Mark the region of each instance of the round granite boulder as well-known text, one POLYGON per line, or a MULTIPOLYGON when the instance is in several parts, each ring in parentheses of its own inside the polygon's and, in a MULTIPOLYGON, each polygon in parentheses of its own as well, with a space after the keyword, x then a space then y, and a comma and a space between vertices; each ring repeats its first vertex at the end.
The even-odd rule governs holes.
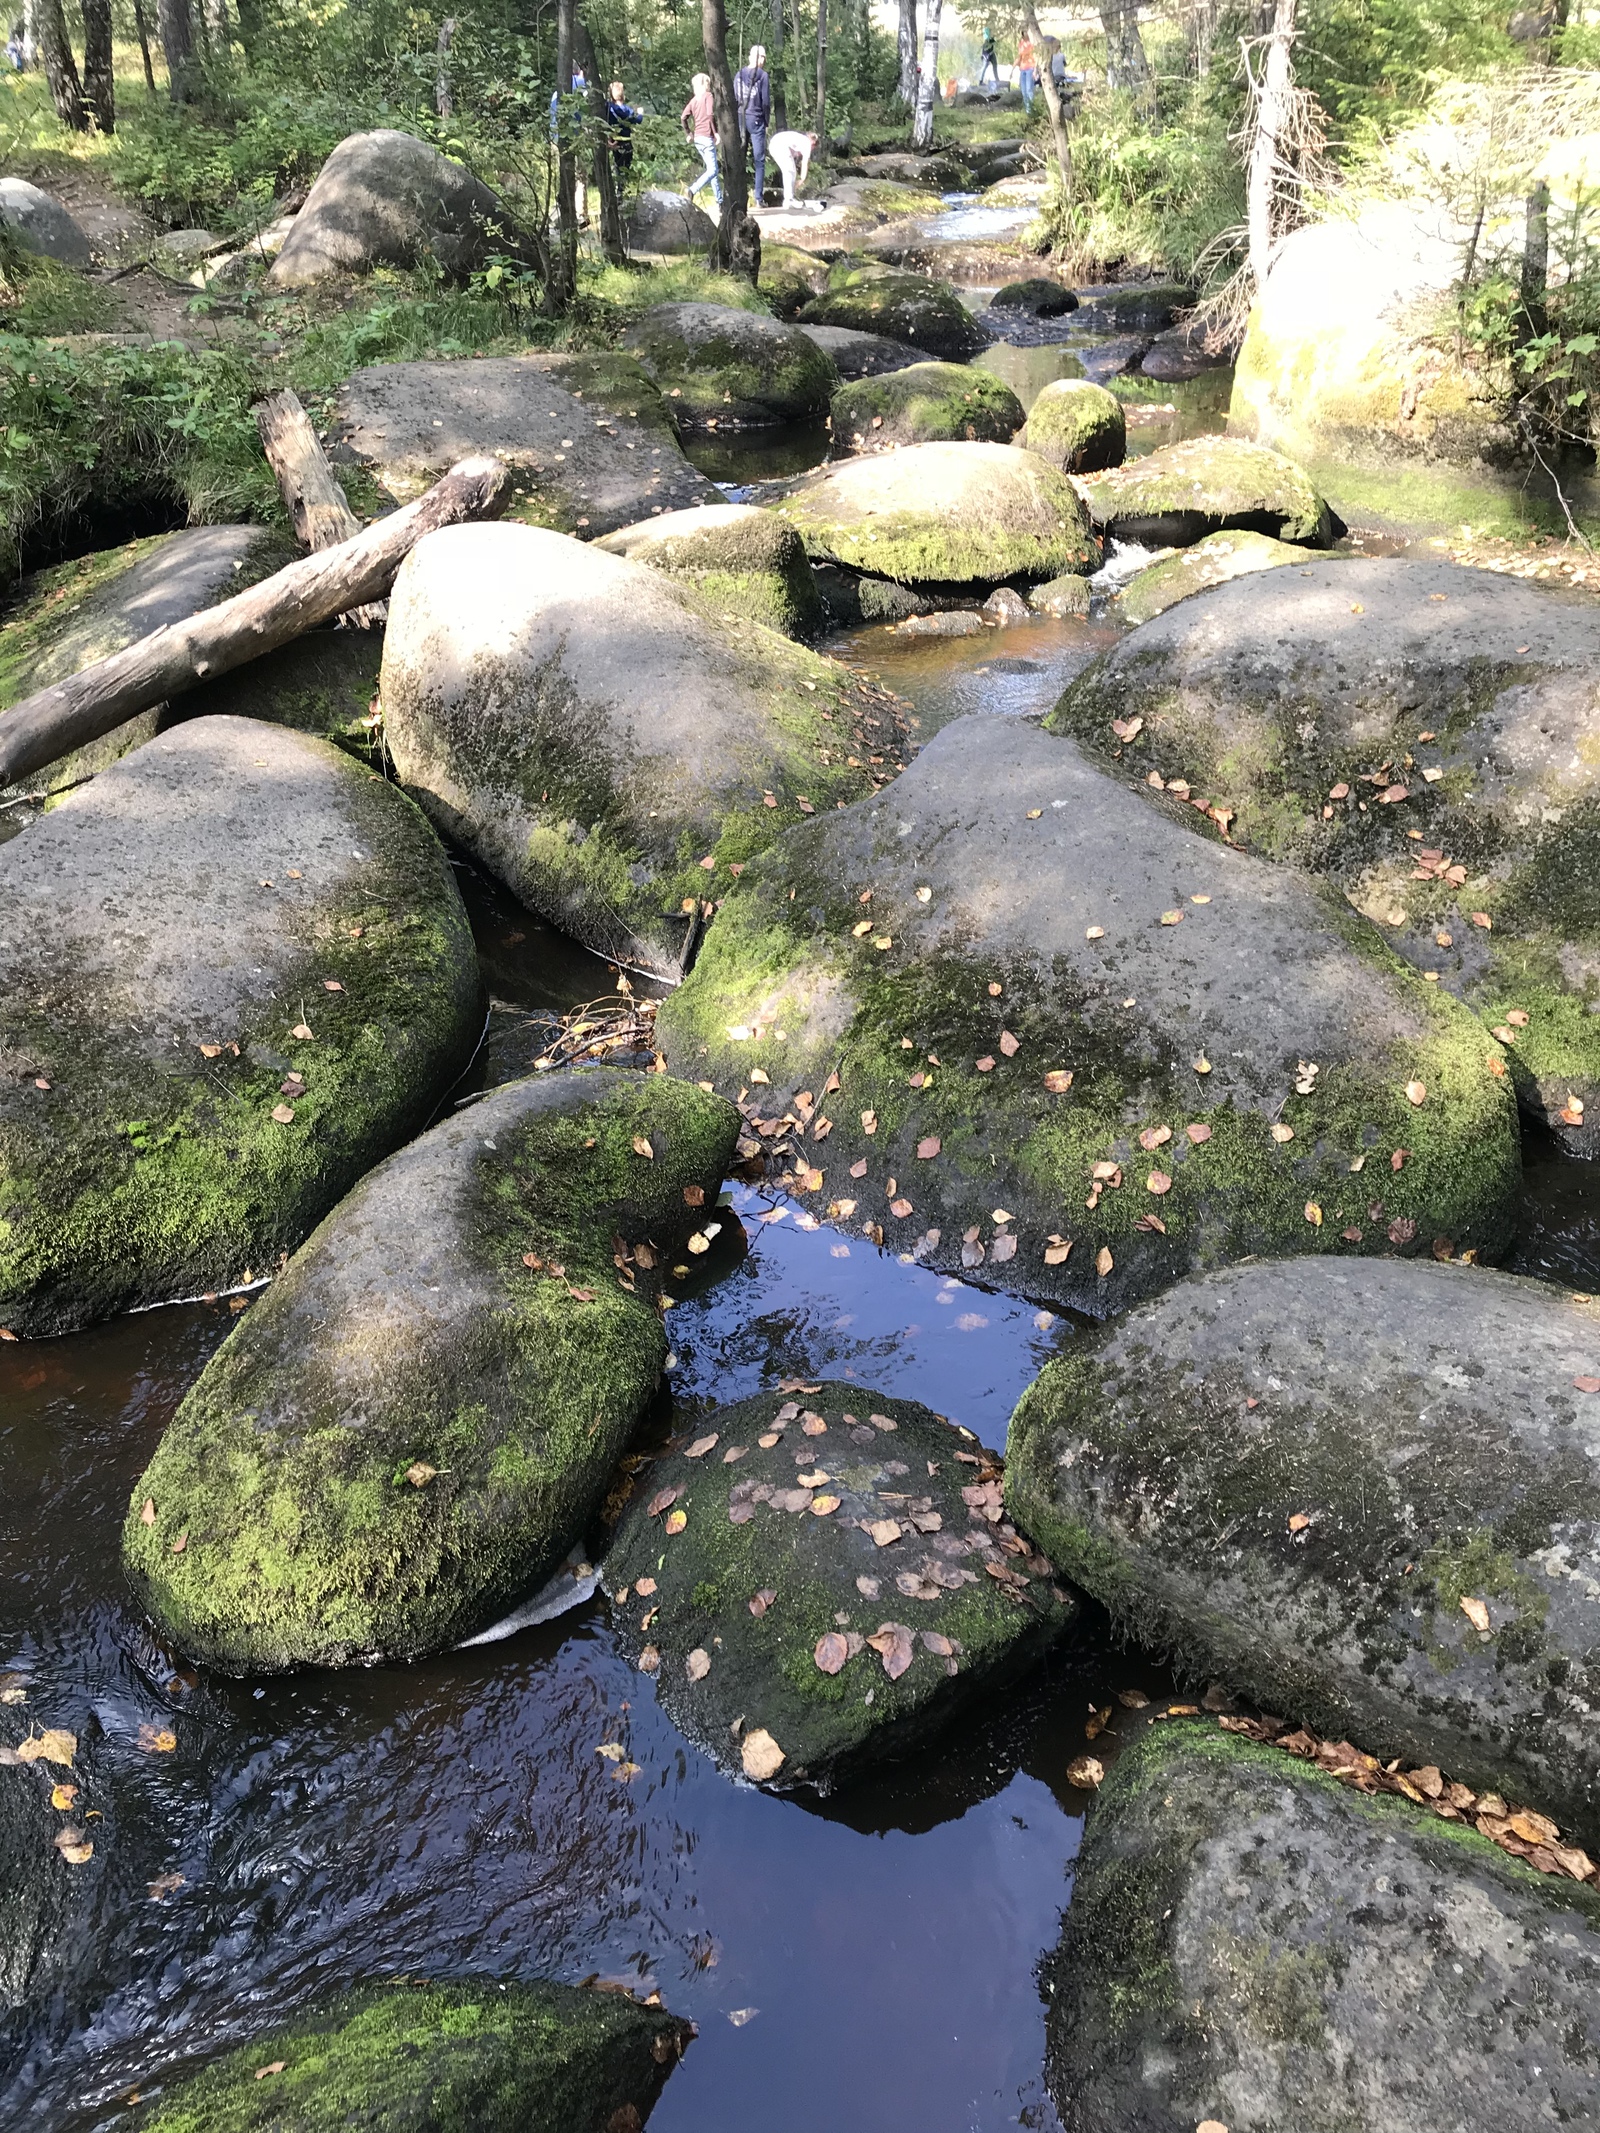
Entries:
POLYGON ((987 345, 989 337, 949 285, 922 275, 875 267, 869 273, 858 270, 823 296, 814 299, 797 315, 800 323, 843 327, 913 344, 935 358, 956 361, 965 360, 987 345))
POLYGON ((94 258, 89 238, 67 208, 53 195, 17 176, 0 177, 0 218, 26 250, 72 268, 87 269, 94 258))
POLYGON ((833 360, 841 378, 847 381, 862 377, 879 375, 922 363, 926 358, 923 350, 876 335, 843 328, 805 324, 800 328, 833 360))
POLYGON ((922 1406, 843 1383, 823 1383, 796 1397, 768 1393, 715 1413, 679 1432, 666 1454, 639 1474, 604 1562, 615 1618, 677 1724, 724 1768, 780 1790, 804 1783, 825 1791, 852 1767, 904 1751, 972 1702, 974 1694, 1022 1669, 1078 1617, 1078 1605, 1000 1512, 1001 1463, 972 1437, 922 1406))
POLYGON ((798 529, 812 559, 834 562, 907 583, 994 584, 1019 576, 1041 578, 1096 568, 1100 553, 1073 485, 1064 474, 1030 453, 1002 444, 940 442, 909 446, 893 454, 858 456, 803 477, 774 508, 798 529))
POLYGON ((203 1662, 236 1675, 414 1657, 454 1645, 545 1582, 583 1532, 661 1376, 667 1354, 656 1270, 682 1247, 731 1162, 739 1122, 732 1104, 662 1076, 585 1069, 509 1083, 446 1119, 370 1173, 320 1227, 215 1354, 179 1407, 130 1498, 122 1547, 131 1585, 173 1643, 203 1662))
POLYGON ((671 414, 682 429, 706 426, 755 427, 814 420, 823 416, 840 380, 830 358, 802 332, 760 312, 704 303, 675 303, 653 307, 627 329, 622 343, 666 397, 671 414))
POLYGON ((1342 528, 1306 474, 1293 462, 1263 446, 1221 437, 1195 437, 1086 479, 1082 488, 1096 529, 1120 540, 1156 545, 1189 545, 1214 531, 1235 527, 1264 533, 1281 540, 1326 548, 1342 528))
POLYGON ((832 402, 832 455, 837 458, 925 442, 958 440, 1008 443, 1024 422, 1023 408, 1010 388, 987 372, 966 365, 922 361, 880 376, 860 378, 839 390, 832 402))
POLYGON ((1211 534, 1197 544, 1154 563, 1129 580, 1118 597, 1117 610, 1129 624, 1142 624, 1196 593, 1247 574, 1304 562, 1304 549, 1259 533, 1240 530, 1211 534))
POLYGON ((826 625, 823 605, 803 543, 792 527, 769 510, 750 505, 721 504, 655 517, 602 538, 595 545, 606 552, 649 565, 694 588, 707 603, 733 619, 755 620, 790 637, 805 640, 821 635, 826 625))
POLYGON ((1054 380, 1041 390, 1030 409, 1020 443, 1068 473, 1082 474, 1120 466, 1126 454, 1126 420, 1121 402, 1103 386, 1084 378, 1054 380))
POLYGON ((633 203, 628 222, 628 244, 630 252, 674 255, 708 251, 717 238, 717 225, 701 208, 682 193, 662 188, 646 187, 633 203))
POLYGON ((368 273, 378 266, 412 267, 431 259, 448 278, 463 279, 487 264, 493 254, 519 248, 512 213, 498 195, 466 169, 417 136, 388 128, 348 136, 329 154, 266 278, 270 288, 301 287, 343 275, 368 273))
POLYGON ((1052 319, 1070 313, 1079 308, 1079 299, 1071 288, 1048 277, 1034 277, 1004 284, 990 299, 992 309, 1015 310, 1036 318, 1052 319))
POLYGON ((796 246, 763 241, 757 287, 778 319, 790 319, 814 297, 823 293, 829 285, 827 264, 815 255, 796 246))
POLYGON ((481 989, 471 934, 448 861, 421 813, 390 784, 325 742, 241 718, 209 717, 178 726, 108 768, 0 849, 0 1325, 22 1335, 58 1334, 127 1308, 234 1286, 294 1249, 357 1178, 419 1125, 470 1055, 481 1025, 481 989))

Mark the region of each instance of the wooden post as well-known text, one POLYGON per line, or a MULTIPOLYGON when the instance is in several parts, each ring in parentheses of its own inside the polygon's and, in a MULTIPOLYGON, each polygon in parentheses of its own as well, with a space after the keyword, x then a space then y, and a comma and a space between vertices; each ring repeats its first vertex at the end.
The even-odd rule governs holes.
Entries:
MULTIPOLYGON (((297 539, 314 554, 356 537, 362 529, 323 451, 303 405, 292 391, 284 390, 267 397, 253 409, 265 454, 270 463, 297 539)), ((381 626, 387 615, 383 603, 367 604, 341 618, 347 625, 363 628, 381 626)))

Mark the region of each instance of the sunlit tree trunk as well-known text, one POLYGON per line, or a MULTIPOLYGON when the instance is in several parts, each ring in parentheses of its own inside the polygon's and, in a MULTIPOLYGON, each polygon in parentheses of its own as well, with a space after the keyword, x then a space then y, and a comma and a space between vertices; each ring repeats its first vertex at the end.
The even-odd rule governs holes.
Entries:
POLYGON ((938 61, 942 0, 925 0, 922 66, 919 73, 912 139, 913 148, 924 151, 932 149, 934 136, 934 115, 938 94, 938 61))
POLYGON ((915 107, 917 83, 917 32, 915 0, 899 0, 897 40, 899 74, 894 100, 910 111, 915 107))
POLYGON ((58 117, 63 125, 76 132, 88 131, 89 121, 73 53, 68 38, 60 0, 38 0, 36 23, 40 50, 47 82, 58 117))
POLYGON ((742 255, 737 233, 749 210, 743 139, 740 135, 732 77, 726 50, 727 30, 724 0, 702 0, 701 13, 705 66, 711 82, 714 120, 722 195, 716 255, 718 265, 727 269, 742 255))
POLYGON ((1132 92, 1143 110, 1153 109, 1154 82, 1138 24, 1138 0, 1100 0, 1099 10, 1106 38, 1108 87, 1132 92))
POLYGON ((115 89, 113 67, 111 0, 81 0, 85 40, 84 95, 93 112, 98 131, 108 135, 115 131, 115 89))
POLYGON ((453 90, 450 68, 450 53, 458 19, 450 15, 441 22, 437 35, 434 95, 436 113, 441 120, 448 121, 454 116, 453 90))
POLYGON ((1220 8, 1220 0, 1183 0, 1183 19, 1185 32, 1187 69, 1192 80, 1206 80, 1210 75, 1213 49, 1220 8))
POLYGON ((1045 38, 1033 1, 1029 0, 1025 16, 1027 30, 1043 63, 1036 66, 1039 87, 1044 97, 1063 194, 1068 202, 1074 197, 1074 179, 1071 146, 1064 99, 1053 75, 1052 64, 1058 45, 1056 40, 1045 38))
POLYGON ((1277 0, 1258 91, 1256 123, 1247 172, 1247 224, 1251 273, 1257 293, 1264 289, 1274 243, 1274 210, 1282 158, 1282 141, 1289 117, 1293 89, 1292 48, 1296 24, 1297 0, 1277 0))

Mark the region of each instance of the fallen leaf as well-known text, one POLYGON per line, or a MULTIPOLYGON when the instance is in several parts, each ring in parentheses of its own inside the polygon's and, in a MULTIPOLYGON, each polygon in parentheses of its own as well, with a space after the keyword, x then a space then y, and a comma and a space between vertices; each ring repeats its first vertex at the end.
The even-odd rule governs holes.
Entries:
POLYGON ((1462 1596, 1459 1602, 1460 1609, 1480 1634, 1487 1634, 1491 1627, 1489 1611, 1485 1602, 1480 1598, 1472 1596, 1462 1596))
POLYGON ((912 1203, 903 1198, 897 1198, 890 1203, 890 1212, 898 1219, 904 1219, 914 1212, 912 1203))
POLYGON ((140 1514, 140 1522, 147 1527, 155 1525, 156 1513, 153 1499, 147 1497, 142 1504, 140 1514))
POLYGON ((1064 1240, 1058 1243, 1048 1245, 1044 1254, 1045 1264, 1051 1266, 1060 1265, 1066 1261, 1072 1249, 1072 1241, 1064 1240))
POLYGON ((902 1529, 898 1522, 891 1519, 886 1519, 868 1523, 865 1530, 878 1547, 885 1547, 898 1541, 902 1535, 902 1529))
POLYGON ((867 1645, 879 1653, 884 1672, 891 1681, 896 1680, 911 1666, 914 1656, 913 1633, 904 1625, 890 1623, 882 1625, 876 1633, 865 1640, 867 1645))
POLYGON ((147 1883, 147 1896, 153 1900, 160 1901, 170 1894, 186 1885, 186 1877, 179 1872, 169 1872, 147 1883))
POLYGON ((813 1514, 819 1516, 827 1516, 840 1507, 841 1500, 838 1496, 830 1494, 819 1494, 813 1498, 810 1507, 813 1514))
POLYGON ((1581 1392, 1592 1394, 1600 1391, 1600 1378, 1590 1377, 1578 1377, 1573 1380, 1574 1387, 1581 1392))
POLYGON ((691 1459, 701 1458, 714 1449, 719 1440, 717 1433, 714 1432, 694 1441, 685 1451, 684 1456, 691 1459))
POLYGON ((998 1041, 1000 1053, 1008 1058, 1015 1055, 1020 1048, 1020 1040, 1008 1030, 1003 1030, 998 1041))
POLYGON ((295 1113, 292 1107, 285 1103, 281 1103, 274 1107, 271 1113, 273 1120, 281 1124, 286 1124, 293 1121, 295 1113))
POLYGON ((1091 1741, 1095 1740, 1106 1730, 1113 1713, 1113 1706, 1109 1705, 1101 1708, 1091 1707, 1091 1714, 1085 1726, 1086 1737, 1091 1741))
POLYGON ((137 1738, 137 1745, 146 1752, 171 1753, 177 1748, 177 1738, 175 1732, 168 1728, 158 1728, 146 1723, 140 1725, 137 1738))
POLYGON ((78 1796, 79 1789, 76 1785, 64 1784, 57 1784, 51 1789, 50 1802, 53 1809, 64 1811, 70 1808, 78 1796))
POLYGON ((1156 1196, 1164 1195, 1171 1190, 1173 1180, 1169 1175, 1159 1170, 1153 1170, 1146 1179, 1147 1191, 1156 1196))
POLYGON ((687 1513, 680 1509, 675 1509, 669 1513, 663 1523, 663 1530, 672 1537, 684 1531, 687 1525, 687 1513))
POLYGON ((919 1159, 929 1160, 938 1156, 941 1151, 942 1142, 938 1136, 928 1136, 918 1141, 916 1148, 916 1154, 919 1159))
POLYGON ((1139 1134, 1139 1144, 1148 1152, 1153 1152, 1172 1138, 1172 1130, 1164 1125, 1159 1127, 1147 1128, 1139 1134))
POLYGON ((1183 921, 1185 914, 1181 909, 1171 909, 1160 914, 1160 924, 1164 927, 1175 926, 1183 921))
POLYGON ((1089 927, 1086 931, 1086 940, 1097 940, 1103 938, 1105 934, 1105 928, 1097 925, 1089 927))
POLYGON ((93 1843, 85 1838, 83 1831, 74 1825, 68 1825, 56 1833, 53 1842, 61 1857, 70 1864, 79 1865, 86 1863, 92 1858, 94 1850, 93 1843))
POLYGON ((1085 1755, 1074 1759, 1066 1768, 1067 1782, 1077 1789, 1090 1790, 1099 1786, 1105 1777, 1105 1767, 1099 1759, 1085 1755))
POLYGON ((655 1151, 650 1140, 644 1136, 634 1136, 632 1143, 633 1151, 639 1156, 653 1160, 655 1151))
POLYGON ((1323 1219, 1323 1211, 1320 1205, 1313 1201, 1309 1201, 1305 1203, 1304 1212, 1305 1220, 1314 1227, 1322 1227, 1323 1219))
POLYGON ((1425 1084, 1418 1080, 1410 1080, 1405 1086, 1405 1093, 1408 1100, 1413 1106, 1419 1107, 1425 1102, 1427 1093, 1425 1084))
POLYGON ((1295 1138, 1294 1130, 1286 1124, 1280 1122, 1274 1124, 1271 1129, 1273 1139, 1281 1145, 1291 1141, 1295 1138))
POLYGON ((427 1462, 418 1460, 406 1468, 404 1477, 414 1488, 421 1489, 437 1475, 437 1469, 427 1462))
POLYGON ((333 979, 327 979, 322 981, 324 989, 332 993, 342 992, 344 988, 341 982, 333 979))
POLYGON ((1491 930, 1492 922, 1490 914, 1479 911, 1469 914, 1472 924, 1484 930, 1491 930))
POLYGON ((1193 1069, 1197 1074, 1208 1075, 1212 1070, 1211 1064, 1208 1059, 1201 1055, 1192 1062, 1193 1069))
POLYGON ((68 1767, 72 1766, 77 1744, 76 1736, 68 1730, 59 1728, 47 1728, 37 1735, 32 1735, 18 1744, 15 1752, 20 1762, 29 1763, 43 1759, 68 1767))
POLYGON ((653 1645, 646 1645, 641 1651, 638 1662, 639 1671, 652 1675, 658 1671, 660 1663, 659 1649, 653 1645))
POLYGON ((1207 1124, 1196 1122, 1188 1124, 1185 1128, 1186 1135, 1193 1145, 1202 1145, 1212 1137, 1212 1128, 1207 1124))
POLYGON ((1108 1247, 1102 1246, 1099 1250, 1096 1257, 1096 1268, 1098 1276, 1103 1279, 1113 1270, 1114 1262, 1112 1253, 1108 1247))
POLYGON ((1295 1513, 1288 1519, 1288 1528, 1293 1534, 1303 1531, 1309 1527, 1311 1523, 1309 1515, 1302 1513, 1295 1513))
POLYGON ((1394 804, 1405 800, 1409 797, 1408 790, 1404 785, 1396 784, 1389 786, 1378 795, 1379 804, 1394 804))
POLYGON ((817 1669, 826 1675, 837 1675, 848 1661, 849 1647, 846 1638, 836 1631, 828 1631, 819 1638, 814 1648, 814 1659, 817 1669))
POLYGON ((309 1026, 303 1022, 294 1026, 291 1032, 293 1038, 300 1041, 314 1041, 313 1033, 309 1026))
POLYGON ((690 1681, 697 1682, 705 1678, 711 1670, 710 1654, 698 1646, 687 1654, 685 1662, 685 1671, 690 1681))
POLYGON ((1053 1094, 1065 1093, 1071 1088, 1074 1078, 1072 1070, 1050 1070, 1043 1078, 1043 1085, 1046 1091, 1053 1094))
POLYGON ((647 1517, 655 1517, 667 1510, 677 1501, 681 1491, 674 1487, 661 1490, 652 1498, 647 1508, 647 1517))
POLYGON ((785 1755, 769 1732, 759 1728, 747 1733, 741 1745, 741 1761, 745 1774, 757 1782, 766 1782, 775 1776, 785 1760, 785 1755))
POLYGON ((285 2068, 287 2061, 277 2060, 255 2069, 255 2078, 258 2080, 281 2073, 285 2068))
POLYGON ((976 1070, 981 1073, 987 1073, 993 1071, 996 1061, 992 1055, 985 1055, 975 1062, 976 1070))

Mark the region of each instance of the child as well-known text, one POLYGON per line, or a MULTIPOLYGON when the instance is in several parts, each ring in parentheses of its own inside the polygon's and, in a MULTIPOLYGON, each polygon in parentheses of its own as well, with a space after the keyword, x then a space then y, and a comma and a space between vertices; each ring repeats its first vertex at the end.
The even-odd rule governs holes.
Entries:
POLYGON ((714 203, 721 208, 722 190, 718 164, 710 77, 701 71, 692 76, 692 95, 679 117, 686 136, 691 139, 702 163, 701 174, 688 189, 687 196, 690 200, 708 183, 712 186, 714 203))

